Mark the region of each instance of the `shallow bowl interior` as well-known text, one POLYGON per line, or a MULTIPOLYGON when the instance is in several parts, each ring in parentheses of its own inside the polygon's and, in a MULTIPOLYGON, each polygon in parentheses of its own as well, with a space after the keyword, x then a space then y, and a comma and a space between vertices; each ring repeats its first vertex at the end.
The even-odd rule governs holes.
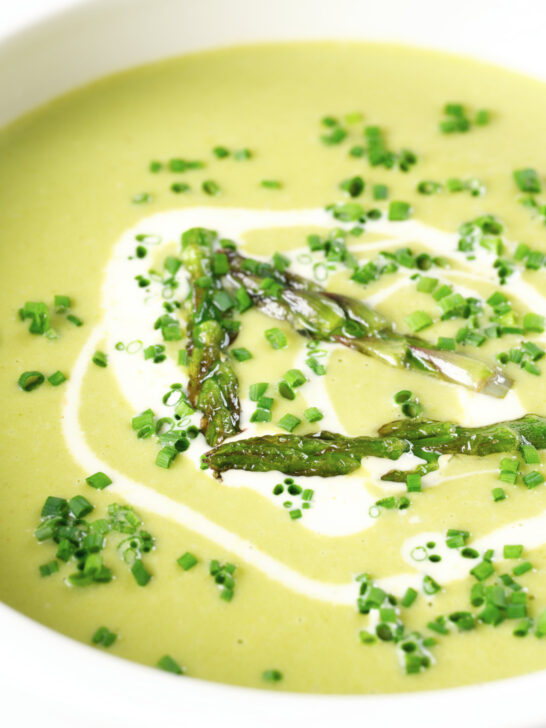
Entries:
MULTIPOLYGON (((460 0, 456 4, 427 0, 337 0, 333 3, 316 0, 159 0, 64 0, 65 9, 48 15, 48 9, 60 3, 43 1, 38 9, 44 17, 38 22, 25 22, 19 32, 0 35, 0 125, 60 93, 111 72, 188 51, 240 43, 278 40, 335 38, 396 41, 470 55, 546 79, 546 58, 542 30, 546 9, 540 0, 460 0)), ((457 725, 532 728, 546 725, 546 708, 540 697, 546 682, 546 672, 474 687, 404 695, 340 697, 280 694, 218 685, 197 680, 175 678, 98 652, 55 633, 0 605, 0 683, 5 688, 0 715, 7 716, 16 709, 20 726, 39 718, 41 726, 65 725, 77 715, 79 726, 136 725, 207 725, 230 716, 242 728, 314 721, 318 726, 361 718, 389 726, 399 722, 407 728, 441 724, 446 728, 457 725)))

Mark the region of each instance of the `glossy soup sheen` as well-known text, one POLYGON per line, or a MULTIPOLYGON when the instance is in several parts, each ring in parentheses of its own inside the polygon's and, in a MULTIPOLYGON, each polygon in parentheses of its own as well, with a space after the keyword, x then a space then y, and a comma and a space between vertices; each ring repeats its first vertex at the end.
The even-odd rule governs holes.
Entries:
MULTIPOLYGON (((60 572, 41 578, 38 567, 56 558, 52 542, 38 544, 34 536, 45 497, 83 494, 96 508, 90 519, 104 515, 108 503, 123 502, 113 493, 88 487, 87 473, 68 450, 61 428, 66 384, 22 392, 16 381, 24 370, 63 371, 68 377, 91 329, 100 321, 103 273, 118 237, 145 215, 199 205, 281 210, 320 207, 346 199, 338 183, 357 174, 367 182, 360 204, 385 210, 388 203, 373 201, 373 184, 387 184, 391 199, 411 202, 414 219, 454 233, 463 222, 491 212, 503 220, 508 238, 545 252, 543 220, 519 202, 512 172, 528 166, 546 172, 542 138, 546 120, 546 90, 540 82, 462 58, 386 45, 323 43, 241 47, 186 56, 112 76, 55 100, 0 131, 1 266, 0 281, 2 423, 0 513, 0 596, 8 605, 86 644, 102 624, 119 636, 109 652, 152 666, 166 653, 184 667, 187 675, 233 684, 303 692, 370 693, 432 689, 506 677, 546 668, 546 639, 513 637, 514 620, 437 637, 430 669, 406 676, 392 643, 361 644, 358 634, 369 623, 353 604, 335 605, 294 592, 232 553, 172 520, 136 507, 157 545, 144 559, 153 579, 141 588, 111 547, 104 552, 115 580, 79 589, 64 583, 72 568, 60 562, 60 572), (411 148, 419 159, 408 172, 369 166, 367 159, 351 156, 348 149, 363 142, 362 129, 367 123, 380 125, 390 149, 411 148), (52 302, 55 294, 70 295, 73 311, 85 324, 77 328, 59 314, 53 323, 60 337, 53 341, 29 333, 17 310, 27 301, 52 302), (470 115, 483 108, 491 111, 490 123, 462 133, 443 134, 437 129, 447 102, 462 102, 470 115), (487 194, 475 197, 466 192, 422 195, 415 192, 419 181, 479 177, 487 194), (211 558, 236 563, 236 589, 231 602, 222 600, 207 567, 211 558), (339 146, 321 143, 323 116, 342 118, 355 111, 363 115, 356 123, 341 122, 350 134, 339 146), (148 171, 149 161, 175 157, 203 160, 207 167, 182 173, 148 171), (251 159, 217 159, 211 151, 217 145, 253 151, 251 159), (200 559, 196 567, 184 572, 175 560, 186 551, 200 559), (205 195, 200 184, 211 178, 221 186, 219 196, 205 195), (169 187, 180 180, 192 189, 177 195, 169 187), (263 680, 264 670, 281 671, 279 682, 263 680), (262 179, 281 180, 282 189, 263 188, 262 179), (144 191, 154 198, 138 205, 131 199, 144 191)), ((136 438, 130 420, 136 413, 122 395, 111 369, 90 364, 83 383, 80 420, 90 447, 108 465, 176 501, 188 505, 307 578, 342 585, 364 571, 376 578, 411 571, 399 552, 403 541, 417 533, 460 528, 471 532, 469 544, 503 525, 538 515, 546 508, 546 487, 527 488, 498 481, 499 454, 480 459, 456 456, 442 473, 462 475, 413 495, 407 512, 385 509, 370 528, 345 535, 325 536, 288 517, 285 508, 249 488, 229 488, 200 471, 182 454, 168 470, 155 466, 156 443, 136 438), (495 504, 490 491, 502 485, 509 497, 495 504)), ((380 425, 401 416, 392 394, 405 388, 417 395, 427 417, 458 421, 462 416, 456 386, 390 367, 341 347, 333 353, 322 381, 348 434, 373 434, 380 425)), ((303 342, 289 327, 252 310, 245 314, 236 346, 249 348, 254 359, 234 364, 244 393, 254 381, 275 382, 294 362, 303 342), (273 351, 262 334, 275 325, 288 335, 288 348, 273 351)), ((431 636, 425 625, 437 616, 470 609, 469 592, 475 578, 453 581, 432 598, 421 595, 403 619, 409 628, 431 636)), ((266 256, 304 246, 309 232, 327 232, 304 226, 279 230, 257 229, 246 236, 245 253, 266 256)), ((535 568, 519 579, 531 596, 529 611, 535 617, 546 605, 546 547, 539 546, 523 553, 535 568)), ((377 306, 406 332, 404 317, 414 309, 436 310, 408 278, 408 283, 377 306)), ((507 367, 525 411, 543 414, 546 380, 510 363, 507 367)), ((389 284, 386 276, 366 287, 356 285, 342 268, 326 285, 365 298, 389 284)), ((293 402, 276 396, 273 423, 259 430, 281 432, 274 425, 286 411, 300 415, 308 405, 300 394, 293 402)), ((516 344, 523 337, 509 336, 468 352, 489 360, 516 344)), ((523 278, 544 292, 543 271, 527 271, 523 278)), ((353 475, 379 499, 386 494, 358 471, 353 475)), ((498 573, 510 573, 515 564, 499 556, 498 573)), ((499 286, 475 284, 485 299, 499 286)), ((301 426, 297 432, 316 431, 321 423, 301 426)), ((356 244, 379 239, 364 232, 356 244)), ((418 238, 408 246, 422 252, 418 238)), ((421 334, 435 341, 435 329, 421 334)), ((462 324, 449 321, 452 334, 462 324)))

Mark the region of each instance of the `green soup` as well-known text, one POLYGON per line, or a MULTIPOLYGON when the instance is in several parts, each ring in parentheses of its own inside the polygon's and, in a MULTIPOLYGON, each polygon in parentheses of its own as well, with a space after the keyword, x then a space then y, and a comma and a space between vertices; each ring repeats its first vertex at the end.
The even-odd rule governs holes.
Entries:
POLYGON ((506 677, 546 668, 546 491, 543 474, 544 425, 506 444, 495 428, 483 432, 483 450, 470 455, 476 434, 450 452, 436 439, 420 448, 403 435, 399 462, 367 454, 335 462, 333 473, 294 474, 285 442, 327 429, 346 447, 346 437, 378 437, 378 428, 395 420, 415 430, 417 418, 478 427, 544 412, 544 220, 542 132, 546 123, 546 91, 540 82, 461 58, 385 45, 322 43, 251 46, 191 55, 109 77, 51 102, 0 132, 2 384, 0 596, 6 603, 56 630, 122 657, 191 676, 240 685, 306 692, 367 693, 426 690, 506 677), (198 433, 205 395, 196 404, 187 388, 203 318, 221 330, 221 356, 198 385, 214 399, 220 360, 240 398, 240 420, 222 445, 272 434, 277 468, 265 473, 269 456, 260 450, 218 479, 199 460, 222 436, 198 433), (323 324, 322 302, 334 318, 340 315, 323 290, 364 301, 387 321, 378 339, 353 320, 323 324), (457 380, 449 363, 460 353, 497 373, 510 391, 503 398, 491 395, 480 369, 478 386, 457 380), (427 372, 414 337, 421 337, 448 361, 442 374, 427 372), (212 245, 210 261, 188 282, 187 246, 212 245), (234 248, 247 259, 233 285, 234 248), (380 477, 393 469, 414 472, 389 482, 380 477), (315 291, 302 305, 301 284, 315 291), (306 279, 292 287, 290 271, 306 279))

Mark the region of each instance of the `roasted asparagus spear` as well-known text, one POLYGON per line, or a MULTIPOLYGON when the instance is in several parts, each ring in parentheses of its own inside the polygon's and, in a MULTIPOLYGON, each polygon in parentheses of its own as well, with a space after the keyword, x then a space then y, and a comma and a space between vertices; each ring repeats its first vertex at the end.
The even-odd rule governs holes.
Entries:
POLYGON ((414 370, 496 397, 504 397, 513 382, 499 368, 458 352, 441 350, 418 337, 402 335, 395 332, 392 323, 361 301, 350 297, 327 292, 318 285, 298 275, 278 271, 272 266, 244 257, 233 251, 224 251, 230 262, 230 271, 223 279, 223 285, 232 292, 241 287, 245 289, 257 307, 270 317, 287 321, 301 334, 320 341, 336 341, 394 367, 414 370))
POLYGON ((189 304, 188 325, 188 339, 189 373, 188 396, 191 405, 202 412, 201 429, 209 445, 214 446, 239 432, 240 410, 238 383, 226 352, 236 335, 236 330, 227 325, 229 318, 216 303, 215 294, 222 291, 221 283, 214 273, 212 264, 213 246, 217 236, 215 232, 201 228, 192 228, 182 235, 182 261, 189 274, 191 292, 189 304))
POLYGON ((385 457, 396 461, 404 452, 412 452, 419 456, 433 460, 444 454, 455 454, 481 456, 497 453, 517 453, 525 446, 546 449, 546 417, 530 414, 519 419, 476 428, 467 428, 448 422, 412 419, 388 423, 379 429, 379 437, 350 437, 326 432, 310 435, 268 435, 224 443, 205 454, 203 461, 217 474, 233 469, 263 472, 277 470, 288 475, 302 476, 317 475, 324 477, 347 474, 357 469, 365 456, 385 457))

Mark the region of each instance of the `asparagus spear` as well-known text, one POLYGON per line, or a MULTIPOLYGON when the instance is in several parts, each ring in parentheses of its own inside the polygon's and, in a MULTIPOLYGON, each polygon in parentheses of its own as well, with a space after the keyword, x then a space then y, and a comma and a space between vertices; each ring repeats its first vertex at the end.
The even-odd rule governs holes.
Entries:
POLYGON ((258 472, 276 470, 291 475, 319 475, 325 477, 347 474, 359 468, 361 459, 366 456, 384 457, 395 461, 405 452, 409 450, 409 443, 403 439, 386 437, 382 438, 366 437, 349 438, 344 436, 323 431, 315 435, 269 435, 228 442, 215 448, 204 455, 203 461, 218 474, 230 469, 240 469, 258 472))
POLYGON ((230 270, 223 282, 225 287, 232 290, 243 286, 257 306, 266 314, 274 318, 287 321, 301 334, 317 340, 336 341, 394 367, 414 370, 496 397, 504 397, 513 382, 501 370, 477 359, 457 352, 440 350, 436 346, 417 337, 395 333, 392 323, 358 299, 327 292, 316 284, 298 275, 277 271, 271 266, 246 258, 232 251, 225 251, 229 258, 230 270))
MULTIPOLYGON (((476 428, 462 427, 450 422, 439 422, 431 420, 411 420, 390 422, 379 429, 379 437, 351 437, 325 432, 314 435, 270 435, 229 442, 207 452, 202 460, 218 475, 230 469, 238 469, 261 472, 275 470, 291 475, 301 476, 314 475, 328 477, 350 473, 358 468, 363 457, 369 456, 384 457, 395 460, 407 451, 435 462, 441 454, 455 454, 481 456, 497 453, 518 452, 522 445, 531 445, 538 449, 546 449, 546 417, 530 414, 519 419, 476 428)), ((405 481, 406 471, 392 471, 403 473, 405 481)))
POLYGON ((221 290, 221 285, 212 272, 212 246, 217 237, 215 232, 201 228, 192 228, 182 235, 182 261, 189 273, 191 289, 190 306, 188 321, 188 338, 189 371, 188 398, 193 407, 202 412, 201 429, 209 445, 214 446, 240 431, 240 404, 238 394, 238 383, 226 352, 237 333, 227 325, 227 318, 214 302, 214 294, 221 290))

